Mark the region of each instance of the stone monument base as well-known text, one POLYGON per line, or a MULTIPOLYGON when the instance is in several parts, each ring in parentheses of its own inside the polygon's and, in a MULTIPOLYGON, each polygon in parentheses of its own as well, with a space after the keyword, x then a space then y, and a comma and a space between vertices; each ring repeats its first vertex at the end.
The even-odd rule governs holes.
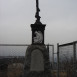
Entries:
POLYGON ((51 77, 50 63, 49 60, 49 52, 47 50, 45 45, 30 45, 27 49, 25 57, 24 70, 24 72, 23 77, 51 77))

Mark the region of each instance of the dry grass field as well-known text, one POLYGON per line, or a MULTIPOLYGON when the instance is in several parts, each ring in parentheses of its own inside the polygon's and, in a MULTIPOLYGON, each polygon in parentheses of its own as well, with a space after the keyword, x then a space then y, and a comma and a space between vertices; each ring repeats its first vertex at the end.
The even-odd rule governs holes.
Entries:
MULTIPOLYGON (((11 63, 8 67, 8 70, 0 72, 0 77, 6 77, 6 73, 7 75, 7 77, 22 77, 23 71, 23 64, 19 63, 13 63, 12 65, 11 63)), ((67 72, 63 71, 64 72, 60 72, 60 77, 67 77, 67 72)), ((55 70, 51 72, 53 77, 57 77, 57 70, 55 70)))
POLYGON ((23 64, 19 63, 14 63, 8 66, 8 72, 7 73, 8 77, 21 77, 22 76, 23 68, 23 64))
MULTIPOLYGON (((60 77, 67 77, 67 73, 65 72, 60 72, 60 77)), ((52 72, 53 77, 57 77, 57 71, 56 70, 52 72)))
POLYGON ((7 70, 3 70, 1 71, 0 69, 0 77, 21 77, 22 76, 23 68, 23 64, 19 63, 14 63, 9 65, 8 64, 8 69, 7 70))

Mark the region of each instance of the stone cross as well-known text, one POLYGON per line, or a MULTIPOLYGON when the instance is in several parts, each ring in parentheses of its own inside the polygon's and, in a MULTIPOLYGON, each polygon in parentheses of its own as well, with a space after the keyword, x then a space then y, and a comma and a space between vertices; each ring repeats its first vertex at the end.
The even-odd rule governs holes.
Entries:
POLYGON ((39 15, 40 9, 39 8, 39 4, 38 0, 36 0, 36 13, 35 18, 37 19, 36 22, 39 22, 41 17, 39 15))

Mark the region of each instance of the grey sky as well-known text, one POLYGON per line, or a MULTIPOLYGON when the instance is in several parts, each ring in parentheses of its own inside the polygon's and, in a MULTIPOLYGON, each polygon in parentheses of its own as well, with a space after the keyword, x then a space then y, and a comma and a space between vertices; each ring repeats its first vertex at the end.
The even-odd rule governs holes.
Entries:
MULTIPOLYGON (((53 43, 57 42, 62 43, 68 42, 75 41, 77 40, 77 34, 76 36, 77 30, 77 0, 39 0, 40 4, 40 10, 41 8, 40 16, 42 17, 41 20, 43 24, 47 24, 46 30, 45 33, 45 43, 53 43)), ((35 4, 35 0, 0 0, 0 43, 31 43, 31 31, 30 24, 34 23, 35 21, 35 17, 34 19, 36 9, 35 6, 36 6, 35 4)))
MULTIPOLYGON (((46 26, 45 35, 45 43, 55 44, 57 43, 61 43, 59 44, 75 41, 77 40, 77 0, 39 0, 40 4, 40 8, 41 12, 40 11, 41 21, 42 23, 48 25, 46 26)), ((6 44, 10 43, 13 44, 11 43, 18 44, 30 44, 31 42, 31 31, 30 24, 33 24, 35 21, 35 16, 34 18, 35 14, 36 8, 35 0, 0 0, 0 44, 5 44, 6 42, 6 44)))

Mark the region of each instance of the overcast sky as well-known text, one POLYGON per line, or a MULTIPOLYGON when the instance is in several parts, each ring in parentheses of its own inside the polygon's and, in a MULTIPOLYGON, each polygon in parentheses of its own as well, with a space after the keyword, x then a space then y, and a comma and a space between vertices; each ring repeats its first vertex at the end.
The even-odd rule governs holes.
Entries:
MULTIPOLYGON (((45 35, 45 43, 52 43, 50 44, 59 43, 63 43, 75 41, 77 40, 77 0, 39 0, 39 2, 41 13, 40 11, 41 21, 42 23, 48 25, 46 26, 45 35)), ((7 43, 7 44, 10 43, 17 43, 21 44, 25 43, 26 44, 30 44, 31 42, 31 31, 30 24, 33 24, 35 22, 35 18, 34 15, 35 17, 36 7, 36 0, 0 0, 0 44, 7 43)))
MULTIPOLYGON (((44 24, 46 24, 45 35, 45 43, 54 44, 60 43, 61 44, 69 42, 76 41, 77 39, 77 0, 39 0, 40 9, 41 11, 40 10, 41 22, 44 24)), ((30 24, 34 24, 36 19, 35 20, 36 4, 36 0, 0 0, 0 44, 31 44, 31 29, 30 24)))

